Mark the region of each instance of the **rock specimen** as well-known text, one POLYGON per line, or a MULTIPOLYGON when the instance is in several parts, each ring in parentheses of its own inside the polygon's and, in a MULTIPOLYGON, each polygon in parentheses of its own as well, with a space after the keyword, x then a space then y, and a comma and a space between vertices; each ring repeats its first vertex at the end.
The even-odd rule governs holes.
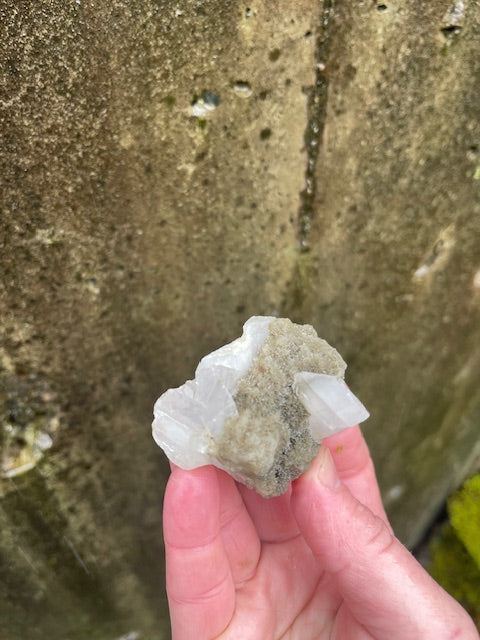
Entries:
POLYGON ((306 470, 318 451, 318 445, 322 438, 366 419, 369 414, 343 381, 346 364, 336 350, 318 336, 311 325, 295 325, 289 319, 255 316, 246 321, 242 337, 204 357, 197 367, 195 377, 180 387, 166 391, 157 401, 154 408, 153 437, 172 462, 185 469, 192 469, 210 463, 228 472, 237 480, 266 497, 278 496, 287 489, 288 483, 306 470))

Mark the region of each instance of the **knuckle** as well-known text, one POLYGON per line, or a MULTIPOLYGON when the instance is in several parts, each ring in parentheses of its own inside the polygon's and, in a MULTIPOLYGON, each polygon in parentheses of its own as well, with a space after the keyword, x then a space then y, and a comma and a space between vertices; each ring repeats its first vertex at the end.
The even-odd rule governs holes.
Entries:
POLYGON ((374 519, 368 529, 366 537, 365 546, 374 550, 377 554, 381 555, 386 554, 395 546, 396 540, 394 536, 379 517, 374 516, 374 519))

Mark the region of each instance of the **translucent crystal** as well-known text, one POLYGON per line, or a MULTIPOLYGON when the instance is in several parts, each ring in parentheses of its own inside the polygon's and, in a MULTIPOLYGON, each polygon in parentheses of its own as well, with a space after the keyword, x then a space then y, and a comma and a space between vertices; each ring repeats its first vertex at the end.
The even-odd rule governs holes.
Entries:
POLYGON ((333 376, 308 372, 300 372, 294 375, 294 389, 300 399, 309 413, 309 426, 312 437, 319 443, 323 437, 331 435, 365 420, 369 417, 369 413, 360 401, 349 389, 344 380, 333 376))
POLYGON ((285 492, 289 482, 305 470, 315 456, 322 438, 366 419, 368 412, 342 381, 346 365, 338 353, 316 334, 310 325, 294 325, 288 319, 254 316, 246 322, 241 337, 204 357, 198 365, 194 379, 177 388, 166 391, 157 401, 154 408, 153 438, 174 463, 187 470, 211 463, 227 471, 236 479, 267 497, 285 492))
POLYGON ((239 416, 233 397, 239 379, 244 376, 252 364, 253 358, 268 335, 268 325, 273 318, 265 317, 253 317, 245 323, 243 336, 204 357, 197 367, 194 380, 188 381, 180 387, 166 391, 156 402, 154 408, 155 419, 152 426, 153 436, 158 445, 163 449, 171 461, 185 469, 191 469, 208 464, 218 464, 211 452, 212 439, 219 436, 223 428, 226 418, 239 416))

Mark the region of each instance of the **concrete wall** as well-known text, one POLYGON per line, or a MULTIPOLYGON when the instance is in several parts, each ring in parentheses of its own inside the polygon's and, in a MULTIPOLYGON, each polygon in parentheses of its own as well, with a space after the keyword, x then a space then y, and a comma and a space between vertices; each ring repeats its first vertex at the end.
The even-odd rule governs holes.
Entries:
POLYGON ((242 323, 252 314, 276 314, 312 324, 349 362, 348 381, 373 414, 365 427, 394 526, 404 541, 415 544, 449 491, 476 461, 480 416, 480 56, 480 7, 471 1, 461 16, 448 1, 315 3, 305 0, 200 1, 24 2, 0 2, 1 257, 0 430, 2 477, 0 487, 0 620, 7 625, 2 638, 117 638, 136 631, 138 639, 169 637, 163 583, 160 504, 168 467, 149 435, 152 403, 161 391, 190 377, 200 356, 240 334, 242 323))

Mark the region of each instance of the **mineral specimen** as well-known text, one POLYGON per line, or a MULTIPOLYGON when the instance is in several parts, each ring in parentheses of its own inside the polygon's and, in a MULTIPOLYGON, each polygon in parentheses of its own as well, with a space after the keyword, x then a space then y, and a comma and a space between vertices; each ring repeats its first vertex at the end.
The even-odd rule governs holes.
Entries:
POLYGON ((336 350, 318 337, 312 326, 293 324, 289 319, 255 316, 245 322, 243 336, 204 357, 197 367, 195 377, 180 387, 166 391, 157 401, 154 408, 153 437, 172 462, 184 469, 192 469, 210 463, 228 472, 237 480, 268 498, 283 493, 290 482, 306 470, 315 456, 322 438, 365 420, 369 414, 360 402, 350 391, 343 380, 346 364, 336 350))

